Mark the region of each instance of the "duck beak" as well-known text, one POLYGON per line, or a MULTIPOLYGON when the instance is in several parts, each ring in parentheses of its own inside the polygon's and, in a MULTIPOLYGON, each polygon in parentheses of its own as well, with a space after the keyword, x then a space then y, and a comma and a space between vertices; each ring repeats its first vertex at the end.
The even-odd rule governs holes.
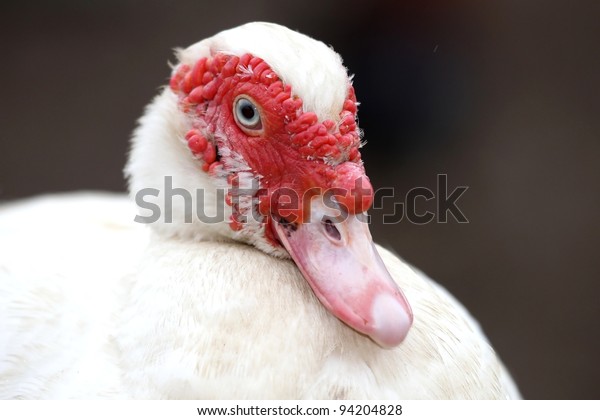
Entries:
POLYGON ((319 300, 333 315, 357 331, 368 336, 382 347, 387 348, 399 345, 406 337, 413 321, 412 310, 404 295, 390 275, 376 249, 371 236, 365 214, 344 214, 333 200, 326 204, 321 196, 311 198, 310 217, 306 223, 294 224, 274 219, 274 229, 280 241, 288 251, 319 300))

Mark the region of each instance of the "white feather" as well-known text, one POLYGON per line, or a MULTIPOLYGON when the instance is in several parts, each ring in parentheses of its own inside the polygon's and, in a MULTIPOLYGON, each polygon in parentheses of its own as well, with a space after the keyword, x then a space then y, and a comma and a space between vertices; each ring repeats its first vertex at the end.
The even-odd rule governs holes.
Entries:
POLYGON ((148 237, 148 231, 132 221, 136 211, 124 196, 75 194, 44 197, 0 208, 0 398, 403 398, 500 398, 519 397, 516 388, 479 328, 462 306, 442 288, 381 247, 382 258, 412 304, 416 321, 405 342, 395 349, 386 351, 340 322, 322 307, 291 260, 276 259, 245 244, 148 237))
MULTIPOLYGON (((468 313, 448 292, 386 250, 380 249, 382 258, 411 303, 416 320, 406 340, 394 349, 386 351, 345 325, 323 308, 292 261, 273 257, 255 247, 235 241, 226 223, 202 224, 195 215, 193 223, 185 223, 185 209, 181 200, 175 200, 174 223, 157 222, 150 230, 132 221, 137 212, 130 199, 113 194, 77 194, 42 197, 0 207, 0 398, 352 398, 519 398, 517 389, 481 331, 468 313)), ((213 215, 218 205, 215 186, 186 148, 182 140, 189 126, 177 109, 175 96, 166 89, 148 108, 135 133, 127 169, 132 197, 142 188, 156 188, 160 195, 148 199, 164 210, 164 176, 172 176, 174 186, 189 191, 206 190, 205 212, 213 215)), ((206 46, 250 51, 265 59, 299 89, 307 106, 323 115, 339 108, 342 94, 333 88, 323 100, 304 79, 311 71, 310 63, 298 59, 308 51, 326 66, 333 85, 344 86, 346 76, 338 56, 322 44, 273 24, 249 24, 184 50, 181 59, 190 60, 206 46), (281 51, 291 42, 291 52, 281 51)))
POLYGON ((223 31, 212 37, 197 43, 179 52, 178 57, 181 63, 193 65, 199 57, 208 56, 217 52, 224 52, 239 55, 250 53, 265 60, 284 82, 292 87, 292 92, 302 98, 305 111, 315 112, 320 119, 330 119, 337 121, 348 92, 349 79, 341 58, 336 52, 321 42, 277 24, 261 22, 254 22, 228 30, 223 31))

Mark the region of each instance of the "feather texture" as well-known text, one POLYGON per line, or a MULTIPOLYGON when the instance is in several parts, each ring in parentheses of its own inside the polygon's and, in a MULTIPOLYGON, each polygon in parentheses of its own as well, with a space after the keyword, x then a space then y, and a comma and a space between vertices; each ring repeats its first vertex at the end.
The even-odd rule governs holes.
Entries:
POLYGON ((517 398, 519 393, 478 326, 460 304, 441 287, 384 249, 379 249, 385 263, 412 303, 416 321, 404 344, 387 351, 343 324, 322 307, 292 262, 269 256, 251 246, 234 242, 195 241, 191 239, 164 239, 131 222, 136 211, 126 197, 101 194, 69 194, 35 199, 0 207, 0 398, 405 398, 517 398))
MULTIPOLYGON (((139 191, 150 188, 158 193, 145 198, 165 215, 166 177, 172 187, 191 192, 192 208, 214 216, 220 208, 226 221, 231 214, 216 189, 225 188, 203 171, 187 148, 184 137, 192 124, 178 108, 178 98, 166 88, 147 109, 133 136, 132 148, 126 170, 132 197, 95 193, 75 193, 40 197, 0 207, 0 398, 282 398, 378 398, 518 398, 518 390, 475 321, 447 291, 388 251, 378 248, 386 267, 411 303, 415 321, 406 339, 394 349, 384 349, 336 318, 321 304, 295 264, 254 232, 241 243, 226 223, 203 224, 196 214, 188 215, 183 200, 172 199, 172 221, 159 220, 149 228, 134 222, 135 215, 146 216, 131 203, 139 191), (202 206, 196 192, 203 193, 202 206)), ((249 52, 265 60, 302 99, 304 108, 322 119, 338 117, 348 91, 349 79, 338 55, 321 43, 277 25, 254 23, 221 33, 178 53, 181 62, 191 64, 201 56, 217 51, 238 54, 249 52)))

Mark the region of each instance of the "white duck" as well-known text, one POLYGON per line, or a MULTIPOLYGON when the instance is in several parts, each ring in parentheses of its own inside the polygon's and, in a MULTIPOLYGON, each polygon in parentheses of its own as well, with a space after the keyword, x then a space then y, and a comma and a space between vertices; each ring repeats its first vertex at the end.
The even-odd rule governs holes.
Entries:
POLYGON ((136 220, 149 223, 150 228, 134 222, 135 208, 125 197, 107 194, 77 194, 42 197, 0 207, 0 398, 299 398, 519 398, 518 390, 474 320, 448 292, 386 250, 372 244, 367 224, 360 220, 372 201, 372 190, 360 161, 355 95, 340 57, 322 43, 275 24, 251 23, 221 33, 178 52, 179 64, 174 68, 171 82, 147 109, 135 133, 127 169, 131 194, 139 206, 136 220), (206 217, 216 215, 225 221, 210 223, 206 217))

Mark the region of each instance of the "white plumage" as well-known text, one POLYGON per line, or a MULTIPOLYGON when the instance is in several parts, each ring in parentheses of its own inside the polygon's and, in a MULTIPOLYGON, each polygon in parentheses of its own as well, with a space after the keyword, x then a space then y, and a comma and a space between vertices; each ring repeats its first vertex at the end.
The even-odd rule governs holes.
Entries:
MULTIPOLYGON (((116 194, 78 193, 40 197, 0 207, 0 398, 353 398, 519 398, 518 390, 476 323, 448 292, 386 250, 379 248, 383 261, 413 307, 414 323, 406 339, 394 349, 382 349, 369 338, 346 326, 323 307, 292 260, 270 256, 257 238, 237 242, 227 224, 184 223, 183 207, 174 206, 174 224, 156 223, 150 229, 132 221, 137 211, 131 200, 116 194)), ((305 108, 329 119, 342 106, 347 78, 338 56, 320 43, 276 25, 254 23, 225 32, 179 53, 182 60, 192 61, 205 51, 220 50, 238 54, 249 51, 265 60, 303 98, 305 108), (298 66, 310 66, 317 62, 332 91, 314 88, 298 66), (317 60, 297 59, 310 50, 317 60)), ((207 173, 198 170, 198 165, 181 140, 189 125, 178 110, 175 95, 167 89, 149 107, 136 132, 127 171, 132 192, 149 187, 164 190, 164 175, 173 176, 173 185, 190 190, 216 188, 207 173)), ((205 204, 210 210, 217 202, 209 199, 205 204)), ((162 194, 153 202, 163 207, 162 194)))

